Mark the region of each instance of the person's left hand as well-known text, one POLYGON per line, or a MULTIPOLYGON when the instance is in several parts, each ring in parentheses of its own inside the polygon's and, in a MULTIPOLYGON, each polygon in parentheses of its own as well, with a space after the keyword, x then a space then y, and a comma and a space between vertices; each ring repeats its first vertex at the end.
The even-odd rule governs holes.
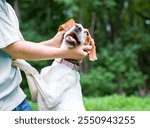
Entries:
POLYGON ((63 38, 65 31, 60 31, 56 33, 56 34, 52 39, 55 44, 56 47, 60 47, 62 43, 63 38))

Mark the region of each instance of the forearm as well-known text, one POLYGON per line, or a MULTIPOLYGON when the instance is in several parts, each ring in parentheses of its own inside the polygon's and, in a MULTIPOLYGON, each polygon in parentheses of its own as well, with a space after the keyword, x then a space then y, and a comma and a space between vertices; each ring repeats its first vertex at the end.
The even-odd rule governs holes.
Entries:
POLYGON ((66 47, 62 48, 51 47, 43 45, 38 44, 40 43, 36 43, 25 41, 17 41, 2 49, 3 50, 15 59, 35 60, 44 60, 58 58, 65 58, 77 60, 81 60, 86 56, 88 51, 93 47, 90 46, 82 46, 74 48, 70 48, 66 47))
POLYGON ((11 58, 18 59, 35 60, 44 60, 49 59, 60 58, 64 56, 65 56, 65 55, 63 50, 59 48, 49 47, 42 45, 37 44, 39 43, 34 43, 26 41, 18 41, 10 45, 3 49, 6 52, 10 55, 13 57, 11 58))
POLYGON ((52 47, 58 47, 56 48, 60 47, 61 44, 56 43, 53 39, 50 39, 50 40, 39 42, 39 44, 52 47))

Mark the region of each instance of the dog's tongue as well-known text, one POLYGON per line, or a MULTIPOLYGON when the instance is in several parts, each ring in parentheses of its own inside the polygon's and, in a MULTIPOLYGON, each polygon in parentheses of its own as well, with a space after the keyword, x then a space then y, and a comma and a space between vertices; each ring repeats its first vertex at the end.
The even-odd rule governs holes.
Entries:
POLYGON ((67 40, 75 45, 79 44, 77 42, 72 36, 70 36, 69 34, 66 38, 67 40))

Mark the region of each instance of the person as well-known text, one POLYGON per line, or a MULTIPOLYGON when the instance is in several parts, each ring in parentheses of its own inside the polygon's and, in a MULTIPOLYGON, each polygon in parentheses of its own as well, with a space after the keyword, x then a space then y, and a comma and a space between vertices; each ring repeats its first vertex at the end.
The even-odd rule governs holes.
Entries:
POLYGON ((14 59, 36 60, 44 60, 58 58, 68 58, 72 59, 81 60, 88 54, 88 51, 92 48, 89 46, 81 46, 73 49, 61 48, 60 47, 64 32, 59 32, 51 39, 37 43, 24 40, 22 35, 19 29, 19 23, 16 15, 15 12, 11 6, 11 5, 6 2, 6 0, 0 0, 0 110, 3 111, 30 111, 32 110, 26 99, 26 96, 22 89, 21 90, 20 84, 22 80, 19 69, 11 66, 13 58, 14 59))

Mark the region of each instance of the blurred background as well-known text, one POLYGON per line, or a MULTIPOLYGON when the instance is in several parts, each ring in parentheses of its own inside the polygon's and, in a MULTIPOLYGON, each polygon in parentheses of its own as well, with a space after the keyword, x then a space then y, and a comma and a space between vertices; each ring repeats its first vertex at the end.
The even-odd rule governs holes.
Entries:
MULTIPOLYGON (((88 110, 150 110, 150 103, 149 99, 150 87, 150 0, 41 0, 7 0, 14 8, 19 19, 20 25, 20 29, 25 39, 31 41, 38 42, 52 38, 56 34, 59 25, 65 22, 71 18, 74 18, 76 22, 81 23, 84 27, 89 29, 96 44, 97 54, 98 60, 94 62, 90 62, 88 59, 84 60, 81 66, 81 82, 85 105, 88 110)), ((51 64, 52 60, 47 61, 30 61, 31 65, 38 69, 39 71, 44 67, 51 64)), ((24 79, 21 86, 24 90, 30 101, 30 95, 24 74, 22 73, 24 79)))

